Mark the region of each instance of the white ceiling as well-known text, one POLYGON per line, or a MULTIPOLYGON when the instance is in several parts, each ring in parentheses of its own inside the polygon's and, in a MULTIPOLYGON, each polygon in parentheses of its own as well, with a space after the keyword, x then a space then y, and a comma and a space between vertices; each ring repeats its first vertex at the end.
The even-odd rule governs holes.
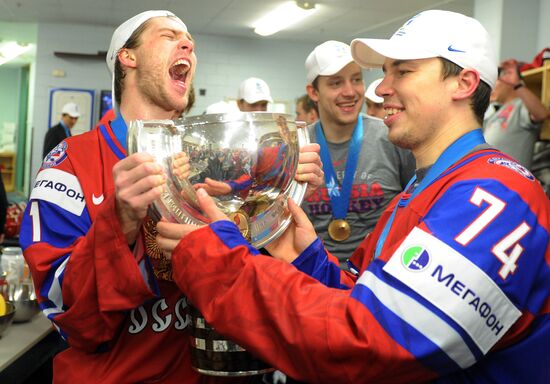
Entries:
POLYGON ((252 23, 265 12, 274 8, 286 0, 46 0, 0 0, 0 22, 47 23, 91 24, 115 27, 128 18, 142 11, 150 9, 167 9, 172 11, 185 21, 191 34, 204 34, 243 37, 258 39, 277 39, 302 42, 319 43, 331 39, 349 42, 356 37, 388 37, 411 16, 424 9, 444 9, 456 11, 469 15, 473 14, 473 0, 317 0, 321 10, 301 24, 266 38, 255 35, 252 30, 252 23))

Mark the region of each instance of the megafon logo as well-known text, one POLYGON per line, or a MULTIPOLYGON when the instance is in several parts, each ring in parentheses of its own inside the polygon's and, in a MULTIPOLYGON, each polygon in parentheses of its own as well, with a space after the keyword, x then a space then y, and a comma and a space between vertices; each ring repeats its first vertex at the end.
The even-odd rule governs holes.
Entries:
POLYGON ((424 247, 420 246, 411 246, 404 251, 402 255, 402 263, 407 270, 414 272, 419 272, 425 269, 429 265, 430 261, 430 256, 428 252, 424 247))

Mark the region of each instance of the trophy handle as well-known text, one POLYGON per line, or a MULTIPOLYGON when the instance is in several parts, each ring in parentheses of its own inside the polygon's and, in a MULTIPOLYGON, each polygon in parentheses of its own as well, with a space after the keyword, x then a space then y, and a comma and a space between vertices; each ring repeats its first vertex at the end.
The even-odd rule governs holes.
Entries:
MULTIPOLYGON (((302 203, 307 187, 307 182, 299 182, 293 179, 283 195, 291 198, 298 204, 302 203)), ((259 241, 255 241, 252 238, 252 244, 257 248, 263 247, 272 240, 277 238, 285 231, 293 218, 289 215, 279 223, 278 229, 273 232, 269 238, 264 238, 259 241)), ((309 137, 306 122, 296 121, 296 132, 299 150, 305 145, 309 144, 309 137)), ((288 204, 286 199, 279 199, 276 203, 281 211, 287 209, 288 209, 288 204)))
MULTIPOLYGON (((302 121, 295 121, 298 143, 299 150, 306 145, 310 143, 309 133, 307 128, 307 124, 302 121)), ((299 191, 299 194, 294 197, 296 195, 291 195, 295 201, 302 201, 307 187, 307 182, 295 182, 301 185, 301 191, 299 191), (295 199, 298 198, 298 200, 295 199)))

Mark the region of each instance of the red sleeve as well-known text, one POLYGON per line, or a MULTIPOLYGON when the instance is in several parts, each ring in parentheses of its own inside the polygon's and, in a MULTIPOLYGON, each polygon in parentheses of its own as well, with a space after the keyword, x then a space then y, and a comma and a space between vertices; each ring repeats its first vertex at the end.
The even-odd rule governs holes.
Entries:
POLYGON ((411 355, 392 339, 374 319, 371 313, 350 295, 351 290, 330 289, 286 263, 263 255, 252 255, 249 247, 245 244, 221 239, 213 229, 215 224, 196 231, 182 240, 172 254, 174 280, 200 310, 204 316, 217 330, 292 377, 309 382, 383 382, 388 380, 390 371, 392 381, 409 382, 432 379, 435 374, 422 366, 411 355))

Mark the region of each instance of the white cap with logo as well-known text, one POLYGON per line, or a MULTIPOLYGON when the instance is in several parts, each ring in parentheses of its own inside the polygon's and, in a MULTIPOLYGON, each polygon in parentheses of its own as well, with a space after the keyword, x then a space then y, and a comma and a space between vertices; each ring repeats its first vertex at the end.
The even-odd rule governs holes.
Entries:
POLYGON ((267 84, 264 80, 258 78, 252 77, 245 80, 240 84, 238 94, 238 100, 244 99, 247 103, 252 104, 261 101, 274 102, 270 94, 270 90, 267 84))
POLYGON ((378 85, 382 82, 383 78, 379 78, 370 83, 365 93, 365 97, 369 99, 371 101, 378 104, 383 103, 384 99, 376 94, 375 91, 378 85))
POLYGON ((186 32, 187 28, 181 19, 180 19, 171 12, 164 10, 149 10, 141 13, 129 19, 119 26, 113 33, 109 49, 106 56, 106 62, 109 70, 112 76, 112 93, 113 107, 118 111, 118 105, 116 105, 116 101, 114 85, 114 69, 116 60, 119 50, 123 47, 134 32, 143 24, 150 19, 156 17, 170 17, 180 22, 183 26, 186 32))
POLYGON ((64 105, 62 109, 62 114, 66 114, 74 118, 77 118, 81 116, 78 105, 77 104, 73 102, 69 102, 64 105))
POLYGON ((317 46, 308 56, 305 62, 306 76, 307 83, 310 84, 319 76, 330 76, 335 74, 354 60, 351 54, 350 46, 339 41, 329 40, 317 46))
POLYGON ((231 103, 224 101, 218 101, 218 102, 211 104, 206 108, 205 113, 206 114, 215 114, 228 113, 239 112, 239 108, 238 107, 235 103, 231 103))
POLYGON ((397 60, 409 60, 440 57, 444 58, 463 68, 473 69, 479 73, 481 79, 493 89, 497 76, 497 58, 488 32, 477 20, 455 12, 436 10, 429 10, 420 13, 410 19, 388 39, 354 39, 351 44, 352 55, 356 62, 366 68, 380 67, 386 57, 397 60))

